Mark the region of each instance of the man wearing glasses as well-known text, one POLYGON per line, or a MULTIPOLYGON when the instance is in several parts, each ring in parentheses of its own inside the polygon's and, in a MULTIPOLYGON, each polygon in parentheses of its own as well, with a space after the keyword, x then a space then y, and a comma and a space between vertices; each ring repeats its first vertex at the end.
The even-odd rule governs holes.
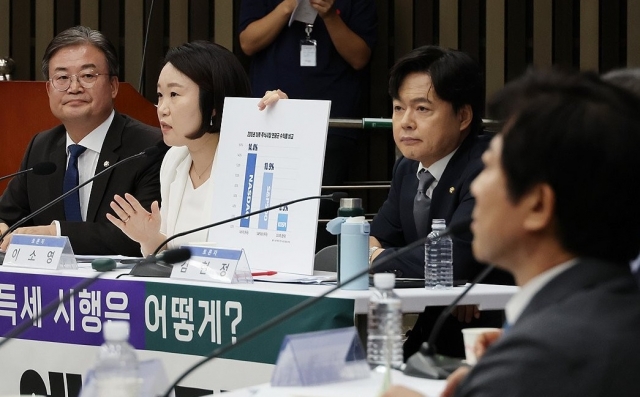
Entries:
MULTIPOLYGON (((114 100, 119 88, 117 55, 114 47, 102 33, 79 25, 61 32, 48 45, 42 61, 42 71, 47 81, 46 85, 51 112, 61 121, 62 125, 36 135, 30 142, 20 168, 27 169, 41 162, 51 161, 58 167, 54 173, 46 176, 27 174, 14 178, 0 198, 0 232, 4 232, 13 224, 94 175, 120 160, 139 153, 161 141, 161 131, 114 111, 114 100)), ((76 254, 91 254, 140 256, 139 245, 131 240, 107 220, 105 215, 110 209, 109 204, 115 194, 132 193, 147 209, 154 200, 160 200, 159 171, 161 159, 144 157, 132 161, 105 174, 16 230, 15 234, 61 235, 69 237, 73 249, 76 254)), ((5 251, 11 238, 5 238, 0 247, 5 251)))

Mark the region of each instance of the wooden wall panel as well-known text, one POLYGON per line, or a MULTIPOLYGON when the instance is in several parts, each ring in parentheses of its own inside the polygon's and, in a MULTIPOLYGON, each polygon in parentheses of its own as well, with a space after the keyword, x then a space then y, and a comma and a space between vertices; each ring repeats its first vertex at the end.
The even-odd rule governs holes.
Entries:
MULTIPOLYGON (((600 47, 600 69, 603 73, 618 67, 625 62, 625 54, 622 50, 622 42, 627 39, 622 34, 622 23, 626 24, 626 19, 621 19, 622 13, 621 0, 609 0, 600 4, 600 39, 602 43, 600 47)), ((638 23, 637 20, 632 23, 638 23)))
POLYGON ((456 49, 459 47, 458 38, 458 0, 440 0, 439 9, 439 45, 444 47, 456 49))
POLYGON ((413 39, 414 47, 417 47, 425 45, 435 44, 437 41, 439 26, 438 1, 434 0, 414 0, 413 5, 413 39))
POLYGON ((592 70, 597 72, 599 68, 599 14, 598 10, 599 4, 599 0, 580 0, 580 24, 579 33, 580 53, 579 57, 580 61, 579 65, 581 70, 592 70))
POLYGON ((474 59, 481 64, 484 62, 484 55, 482 45, 484 41, 484 10, 482 6, 483 2, 476 0, 460 0, 459 7, 459 18, 460 22, 459 31, 459 49, 469 54, 474 59))
POLYGON ((45 80, 45 76, 43 76, 41 72, 42 58, 47 46, 54 36, 54 21, 53 2, 46 0, 36 0, 35 21, 35 45, 32 63, 33 63, 34 77, 35 80, 45 80))
POLYGON ((640 0, 627 0, 627 34, 626 38, 627 44, 626 48, 627 50, 627 66, 632 67, 640 67, 640 23, 637 22, 640 21, 640 0))
POLYGON ((535 0, 532 5, 533 21, 533 66, 541 68, 551 67, 553 55, 553 36, 552 32, 553 22, 553 0, 535 0))
POLYGON ((394 4, 393 14, 394 18, 393 25, 390 29, 389 34, 392 34, 394 38, 393 44, 395 60, 415 47, 413 43, 413 20, 412 16, 413 12, 413 1, 409 0, 395 0, 393 4, 394 4))
POLYGON ((31 43, 31 37, 33 24, 31 22, 31 16, 33 11, 30 1, 18 0, 12 0, 11 5, 11 52, 10 56, 15 61, 15 68, 13 78, 16 80, 29 80, 33 77, 31 51, 30 44, 25 46, 25 43, 31 43))
POLYGON ((527 64, 527 32, 526 27, 527 23, 526 0, 506 0, 506 46, 505 51, 506 67, 506 81, 511 80, 522 74, 526 70, 527 64))
POLYGON ((504 85, 505 75, 505 0, 486 0, 486 34, 485 32, 486 40, 485 68, 486 84, 486 97, 489 98, 504 85))
POLYGON ((11 32, 10 19, 10 0, 0 0, 0 57, 6 57, 10 55, 10 36, 11 32))
POLYGON ((138 0, 126 0, 124 4, 124 45, 121 54, 124 64, 124 70, 121 70, 120 77, 122 80, 130 83, 137 89, 139 89, 142 64, 142 58, 145 24, 141 21, 146 21, 146 16, 142 2, 138 0))
POLYGON ((234 6, 233 2, 227 1, 215 3, 215 10, 212 10, 214 22, 213 21, 214 31, 213 41, 229 49, 232 49, 235 33, 234 10, 234 6))
POLYGON ((64 30, 74 26, 78 23, 80 15, 80 3, 75 0, 57 0, 55 3, 55 26, 56 32, 60 32, 64 30))
POLYGON ((555 0, 553 7, 553 38, 554 42, 553 57, 553 63, 567 69, 573 69, 574 65, 574 17, 573 0, 555 0))
POLYGON ((174 47, 189 41, 189 0, 170 0, 169 13, 169 47, 174 47))
MULTIPOLYGON (((517 77, 529 66, 547 67, 553 65, 576 69, 604 71, 626 65, 640 67, 640 0, 375 0, 379 15, 378 44, 374 50, 370 68, 367 109, 370 117, 390 117, 390 102, 387 92, 388 69, 398 58, 417 46, 432 44, 462 49, 480 62, 486 77, 486 93, 488 98, 509 80, 517 77)), ((144 34, 151 5, 153 10, 142 78, 145 98, 155 103, 155 87, 162 59, 168 48, 192 40, 211 40, 231 49, 248 69, 249 60, 239 49, 236 27, 241 0, 0 0, 0 57, 10 55, 16 63, 15 80, 39 80, 42 53, 52 37, 65 28, 79 24, 102 30, 119 51, 122 80, 139 87, 144 34)), ((368 131, 358 157, 357 176, 367 180, 386 179, 393 160, 393 143, 389 132, 368 131)))
MULTIPOLYGON (((168 47, 168 27, 165 22, 168 20, 168 14, 169 10, 163 1, 156 0, 154 6, 153 12, 150 19, 150 26, 146 51, 145 70, 143 78, 144 86, 144 95, 149 101, 156 102, 157 98, 156 89, 157 81, 161 68, 161 64, 168 47)), ((145 15, 149 15, 149 3, 145 3, 145 15)))
MULTIPOLYGON (((99 4, 100 0, 80 0, 80 24, 94 29, 99 29, 99 4)), ((135 22, 139 24, 142 19, 140 19, 135 22)))

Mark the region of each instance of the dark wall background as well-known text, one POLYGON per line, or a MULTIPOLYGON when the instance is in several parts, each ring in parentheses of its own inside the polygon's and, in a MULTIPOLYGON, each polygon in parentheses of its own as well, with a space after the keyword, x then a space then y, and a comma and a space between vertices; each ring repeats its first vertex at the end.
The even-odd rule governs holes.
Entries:
MULTIPOLYGON (((487 97, 507 81, 519 75, 530 66, 545 67, 556 65, 567 68, 604 72, 614 68, 640 65, 640 23, 640 0, 371 0, 376 2, 379 16, 379 41, 370 66, 369 95, 365 113, 370 117, 390 117, 390 103, 386 91, 387 70, 399 56, 418 45, 435 44, 464 50, 479 61, 485 71, 487 97)), ((57 33, 73 25, 82 24, 104 31, 119 49, 121 64, 121 79, 137 86, 142 82, 142 92, 152 102, 155 97, 155 86, 161 60, 168 47, 197 39, 212 40, 233 50, 247 66, 248 61, 241 52, 236 37, 237 14, 241 0, 48 0, 0 0, 0 57, 9 56, 16 62, 14 80, 41 80, 40 59, 49 40, 57 33), (143 74, 141 80, 143 37, 148 25, 149 31, 143 74), (153 11, 149 20, 152 2, 153 11)), ((387 180, 396 154, 389 130, 365 130, 353 160, 352 179, 357 182, 387 180)), ((365 199, 375 209, 387 194, 384 190, 354 192, 365 199)))

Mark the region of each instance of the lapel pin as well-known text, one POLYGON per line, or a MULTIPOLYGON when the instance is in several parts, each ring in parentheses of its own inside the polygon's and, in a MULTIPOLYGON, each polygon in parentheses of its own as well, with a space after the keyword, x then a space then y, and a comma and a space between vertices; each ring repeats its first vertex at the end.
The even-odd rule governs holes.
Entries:
POLYGON ((449 188, 449 192, 450 194, 454 193, 455 189, 455 187, 451 187, 449 188))
POLYGON ((109 166, 110 165, 109 161, 105 161, 103 164, 103 165, 105 168, 109 166))

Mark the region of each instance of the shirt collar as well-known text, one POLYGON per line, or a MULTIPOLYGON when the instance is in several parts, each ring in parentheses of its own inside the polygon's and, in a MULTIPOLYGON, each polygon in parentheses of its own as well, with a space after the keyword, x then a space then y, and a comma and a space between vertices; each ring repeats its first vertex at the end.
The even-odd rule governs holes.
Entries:
POLYGON ((435 178, 435 182, 440 180, 449 161, 459 148, 457 148, 444 157, 434 163, 429 167, 425 167, 420 163, 416 174, 419 179, 419 174, 424 168, 435 178))
MULTIPOLYGON (((95 152, 100 153, 102 146, 109 128, 114 118, 115 112, 113 109, 108 118, 101 124, 97 127, 81 140, 78 144, 83 146, 90 150, 95 152)), ((70 145, 74 144, 67 132, 66 141, 67 153, 70 145)))
POLYGON ((520 288, 518 292, 514 294, 505 307, 505 312, 506 320, 510 325, 514 325, 526 307, 537 293, 554 278, 577 263, 577 258, 574 258, 553 267, 531 279, 530 281, 520 288))

